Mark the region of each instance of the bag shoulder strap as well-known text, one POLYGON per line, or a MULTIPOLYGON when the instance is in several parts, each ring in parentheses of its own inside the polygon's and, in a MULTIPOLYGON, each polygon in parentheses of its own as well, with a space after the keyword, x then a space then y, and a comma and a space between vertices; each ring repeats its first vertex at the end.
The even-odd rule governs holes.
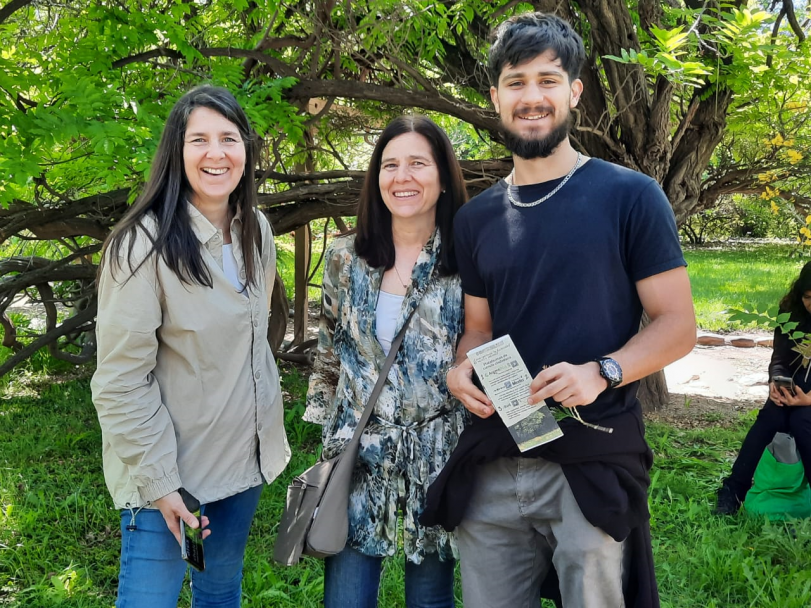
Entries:
POLYGON ((409 314, 402 327, 392 342, 388 355, 380 371, 379 376, 366 405, 351 440, 344 449, 346 452, 352 444, 359 443, 362 433, 371 416, 375 404, 382 390, 384 384, 408 327, 417 307, 415 306, 409 314))

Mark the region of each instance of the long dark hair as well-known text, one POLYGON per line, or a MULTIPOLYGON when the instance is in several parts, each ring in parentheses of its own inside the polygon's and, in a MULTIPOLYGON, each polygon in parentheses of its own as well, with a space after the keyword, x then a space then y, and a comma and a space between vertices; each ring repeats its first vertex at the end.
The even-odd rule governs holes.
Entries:
POLYGON ((450 141, 444 131, 427 117, 418 115, 400 116, 390 122, 379 136, 372 154, 360 196, 357 218, 357 235, 355 241, 355 250, 371 267, 389 269, 395 264, 395 250, 392 234, 391 215, 382 198, 379 187, 379 176, 383 151, 390 141, 403 134, 414 132, 424 137, 430 145, 434 161, 437 165, 442 191, 439 196, 436 207, 436 224, 439 230, 441 241, 438 270, 440 275, 446 276, 457 273, 452 225, 455 214, 468 197, 462 172, 450 141))
POLYGON ((811 320, 811 315, 806 309, 803 303, 802 298, 806 291, 811 291, 811 261, 805 264, 801 270, 799 275, 783 298, 781 299, 779 307, 781 311, 791 313, 791 319, 798 322, 811 320))
POLYGON ((254 210, 259 200, 252 175, 255 164, 257 138, 249 123, 246 115, 234 96, 226 89, 204 84, 189 91, 176 102, 169 114, 143 191, 111 233, 105 244, 103 258, 112 257, 113 270, 120 269, 120 253, 127 242, 127 261, 131 273, 135 273, 149 256, 142 260, 133 268, 132 251, 137 231, 141 229, 152 242, 154 254, 161 256, 167 265, 182 282, 213 287, 212 277, 201 256, 200 243, 194 234, 186 202, 192 193, 184 168, 184 140, 188 119, 194 109, 204 107, 216 112, 238 127, 245 149, 245 172, 234 191, 230 194, 228 204, 232 215, 239 211, 241 215, 241 239, 247 286, 255 284, 259 262, 253 244, 261 251, 261 230, 254 210), (142 226, 142 219, 151 212, 157 223, 157 233, 153 235, 142 226))

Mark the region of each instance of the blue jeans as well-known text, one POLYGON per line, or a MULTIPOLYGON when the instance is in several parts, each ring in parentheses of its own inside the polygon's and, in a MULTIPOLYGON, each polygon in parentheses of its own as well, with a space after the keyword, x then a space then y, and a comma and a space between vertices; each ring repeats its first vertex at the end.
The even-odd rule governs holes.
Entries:
MULTIPOLYGON (((341 553, 325 559, 325 608, 376 608, 378 604, 378 592, 383 561, 382 557, 367 556, 348 546, 341 553)), ((455 561, 440 561, 436 553, 425 555, 423 562, 419 565, 406 560, 405 565, 405 595, 407 608, 451 608, 455 607, 453 589, 455 561)))
MULTIPOLYGON (((180 592, 188 565, 182 560, 179 544, 168 528, 160 511, 156 509, 143 509, 133 513, 128 509, 121 512, 122 547, 116 608, 176 608, 180 592)), ((204 540, 205 566, 204 573, 191 569, 192 608, 236 608, 240 606, 243 559, 249 531, 262 489, 260 485, 233 496, 203 505, 201 510, 209 519, 210 536, 204 540)))

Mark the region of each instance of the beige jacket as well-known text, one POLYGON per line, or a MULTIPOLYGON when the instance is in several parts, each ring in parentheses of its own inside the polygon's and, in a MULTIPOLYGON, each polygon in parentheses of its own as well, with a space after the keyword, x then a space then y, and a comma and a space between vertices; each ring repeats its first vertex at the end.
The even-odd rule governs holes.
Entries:
MULTIPOLYGON (((143 506, 183 486, 204 504, 228 497, 264 482, 269 483, 282 472, 291 456, 283 425, 283 406, 277 368, 266 338, 270 295, 274 283, 276 255, 270 226, 262 214, 258 214, 262 230, 262 266, 256 287, 239 294, 223 273, 222 234, 189 203, 193 229, 203 246, 202 254, 212 276, 213 288, 182 283, 162 260, 153 255, 132 275, 125 258, 114 276, 109 259, 104 263, 99 284, 98 343, 98 367, 90 384, 102 431, 105 480, 117 508, 143 506)), ((140 230, 133 249, 133 268, 151 252, 151 242, 140 230)), ((239 240, 239 216, 231 222, 233 248, 242 280, 246 275, 239 240)), ((150 216, 143 223, 154 234, 157 225, 150 216)))

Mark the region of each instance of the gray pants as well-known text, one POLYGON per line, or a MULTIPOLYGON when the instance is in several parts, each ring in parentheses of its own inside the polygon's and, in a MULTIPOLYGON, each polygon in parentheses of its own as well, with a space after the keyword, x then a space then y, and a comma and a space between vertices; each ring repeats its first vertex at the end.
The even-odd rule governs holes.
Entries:
POLYGON ((558 574, 564 608, 624 608, 623 585, 627 579, 629 552, 623 550, 625 543, 618 542, 584 518, 559 465, 541 459, 503 458, 482 467, 477 474, 475 492, 456 534, 460 551, 464 608, 538 608, 541 583, 552 563, 558 574))

